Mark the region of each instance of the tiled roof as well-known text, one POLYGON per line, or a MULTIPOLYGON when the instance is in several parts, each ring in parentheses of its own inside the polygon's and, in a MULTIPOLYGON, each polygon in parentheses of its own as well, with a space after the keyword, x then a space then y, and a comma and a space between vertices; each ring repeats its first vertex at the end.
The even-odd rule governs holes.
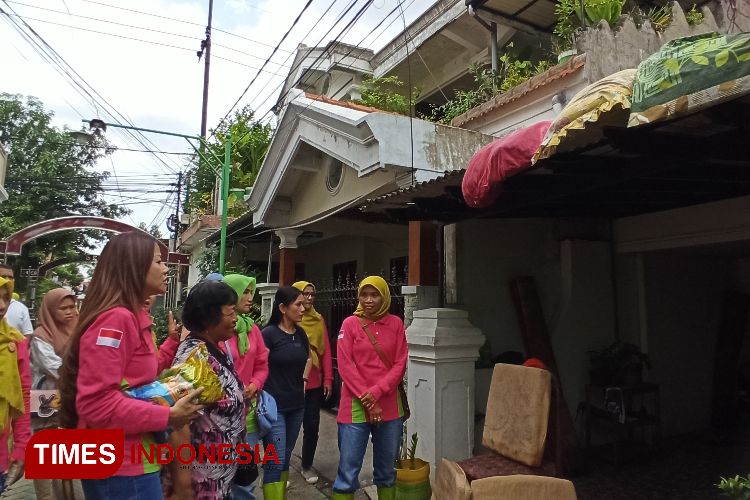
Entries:
POLYGON ((581 54, 576 56, 565 62, 557 65, 542 73, 514 87, 507 91, 453 119, 451 125, 455 127, 460 127, 473 120, 484 115, 493 110, 509 103, 533 91, 565 76, 576 71, 585 65, 585 54, 581 54))
POLYGON ((306 98, 324 103, 343 107, 368 113, 376 112, 389 114, 400 115, 399 113, 390 112, 371 107, 365 106, 348 101, 341 101, 324 96, 307 93, 305 93, 306 98))

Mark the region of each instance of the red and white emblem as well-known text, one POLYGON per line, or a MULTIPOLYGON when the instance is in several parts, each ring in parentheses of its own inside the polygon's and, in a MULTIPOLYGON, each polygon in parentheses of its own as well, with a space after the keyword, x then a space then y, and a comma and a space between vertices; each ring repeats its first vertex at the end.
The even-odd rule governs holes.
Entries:
POLYGON ((96 344, 98 345, 111 346, 109 347, 119 348, 123 336, 123 332, 115 330, 102 328, 99 333, 96 344))

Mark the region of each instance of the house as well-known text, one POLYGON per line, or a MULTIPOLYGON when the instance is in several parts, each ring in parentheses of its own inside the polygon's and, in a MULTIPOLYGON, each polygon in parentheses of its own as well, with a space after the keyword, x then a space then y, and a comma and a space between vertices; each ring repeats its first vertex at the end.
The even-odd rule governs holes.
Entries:
POLYGON ((509 283, 514 277, 533 276, 571 413, 586 396, 589 372, 586 352, 619 340, 634 343, 650 355, 653 368, 647 377, 661 385, 663 434, 682 434, 707 427, 714 416, 715 378, 724 293, 729 290, 749 291, 750 185, 747 144, 737 138, 747 131, 747 98, 720 109, 724 122, 701 114, 677 127, 669 123, 637 134, 598 136, 591 147, 551 158, 507 181, 497 202, 481 211, 467 206, 461 194, 462 176, 472 155, 496 138, 541 121, 554 119, 573 96, 588 85, 619 70, 635 67, 669 40, 688 34, 730 30, 722 2, 703 6, 704 24, 689 28, 679 5, 673 2, 674 24, 660 35, 622 18, 613 32, 605 22, 595 25, 578 39, 579 54, 453 120, 451 127, 340 101, 344 96, 354 97, 363 75, 396 76, 423 89, 417 109, 445 102, 449 90, 472 85, 467 69, 472 62, 491 63, 493 51, 507 43, 532 48, 530 58, 540 57, 555 21, 554 4, 546 0, 523 2, 441 0, 377 53, 353 47, 300 48, 296 59, 306 68, 290 76, 278 103, 279 126, 249 201, 250 211, 227 227, 234 262, 251 262, 277 268, 278 283, 285 286, 302 277, 319 285, 318 299, 331 327, 356 301, 352 285, 365 274, 382 274, 396 285, 396 298, 410 329, 409 397, 416 410, 408 425, 420 433, 420 455, 433 462, 442 457, 460 461, 479 449, 474 437, 474 416, 486 406, 487 373, 473 369, 478 349, 488 339, 492 358, 507 351, 525 351, 509 283), (710 136, 736 140, 727 155, 710 145, 710 136), (695 152, 698 145, 706 146, 705 155, 695 152))

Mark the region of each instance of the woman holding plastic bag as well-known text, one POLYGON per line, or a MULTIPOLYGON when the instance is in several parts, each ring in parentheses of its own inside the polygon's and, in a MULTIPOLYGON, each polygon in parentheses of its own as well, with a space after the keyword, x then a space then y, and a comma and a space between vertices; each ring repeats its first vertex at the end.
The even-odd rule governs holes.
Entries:
MULTIPOLYGON (((245 389, 230 357, 219 346, 236 335, 237 314, 236 309, 237 295, 232 288, 222 282, 206 281, 194 286, 185 302, 182 316, 184 325, 191 332, 179 346, 173 365, 178 366, 186 360, 196 348, 206 347, 208 354, 208 364, 218 376, 218 382, 224 391, 224 397, 218 401, 205 406, 202 413, 188 425, 175 429, 170 438, 171 449, 178 450, 180 446, 189 444, 197 451, 201 444, 207 448, 213 446, 230 445, 232 450, 245 441, 245 389)), ((198 457, 194 455, 194 462, 185 469, 176 458, 172 461, 164 477, 165 493, 173 499, 224 500, 230 496, 238 467, 236 452, 232 451, 232 463, 219 467, 198 467, 198 457)), ((190 452, 183 449, 183 459, 189 460, 190 452)))
POLYGON ((277 291, 268 325, 262 331, 264 341, 269 350, 269 375, 265 384, 265 391, 275 399, 277 410, 277 416, 269 432, 263 439, 265 446, 273 445, 281 465, 266 464, 264 472, 263 491, 265 500, 281 500, 285 498, 285 490, 289 475, 289 461, 302 425, 305 403, 305 385, 312 365, 309 350, 309 343, 306 333, 299 325, 303 318, 304 300, 301 290, 285 285, 277 291))
POLYGON ((79 315, 79 321, 73 334, 61 368, 61 398, 60 419, 63 428, 101 428, 124 429, 125 435, 123 464, 115 475, 105 479, 83 479, 82 484, 87 500, 114 498, 112 493, 117 491, 117 497, 133 500, 151 500, 163 498, 156 456, 153 463, 146 458, 140 463, 130 457, 131 445, 154 443, 153 433, 166 430, 167 426, 182 427, 194 419, 202 407, 191 402, 201 391, 192 391, 173 406, 161 406, 128 397, 122 392, 123 384, 134 387, 153 382, 158 376, 158 361, 150 329, 151 321, 143 306, 149 296, 166 293, 167 269, 161 259, 160 249, 155 239, 138 231, 114 235, 102 251, 79 315))
MULTIPOLYGON (((234 367, 245 387, 246 415, 246 443, 253 449, 259 442, 255 408, 257 394, 262 389, 268 375, 268 350, 265 345, 260 330, 249 315, 253 302, 256 285, 256 279, 236 273, 223 277, 222 281, 231 287, 237 294, 238 298, 235 308, 238 315, 235 335, 229 340, 221 343, 220 346, 234 362, 234 367)), ((232 496, 233 500, 254 500, 255 481, 245 486, 237 484, 233 485, 232 496)))

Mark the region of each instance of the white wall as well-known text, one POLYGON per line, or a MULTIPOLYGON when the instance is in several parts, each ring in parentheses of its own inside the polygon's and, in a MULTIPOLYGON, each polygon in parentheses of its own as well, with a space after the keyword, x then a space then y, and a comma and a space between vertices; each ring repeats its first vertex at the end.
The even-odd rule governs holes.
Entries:
POLYGON ((459 307, 469 312, 469 320, 480 329, 491 343, 493 357, 505 351, 524 351, 520 329, 510 293, 510 279, 523 276, 534 276, 547 323, 550 328, 553 347, 567 401, 572 412, 584 398, 583 390, 588 380, 588 363, 585 351, 614 342, 614 306, 610 267, 610 244, 606 242, 577 240, 563 243, 570 258, 561 259, 561 240, 566 235, 558 222, 550 219, 502 219, 466 221, 458 224, 457 258, 458 264, 458 293, 459 307), (568 301, 565 283, 568 278, 570 283, 568 301))

